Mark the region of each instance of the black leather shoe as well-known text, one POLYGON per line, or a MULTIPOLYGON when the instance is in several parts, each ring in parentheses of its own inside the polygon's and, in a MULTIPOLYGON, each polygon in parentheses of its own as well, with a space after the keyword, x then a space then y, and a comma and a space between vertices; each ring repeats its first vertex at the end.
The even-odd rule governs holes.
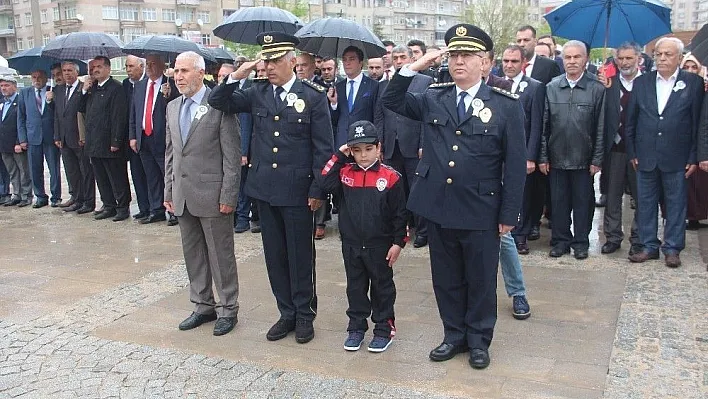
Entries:
POLYGON ((125 209, 124 210, 116 211, 116 213, 112 220, 114 222, 122 221, 128 219, 130 216, 129 210, 125 209))
POLYGON ((203 324, 209 322, 213 321, 217 319, 216 313, 212 313, 206 315, 193 312, 190 316, 179 324, 179 329, 184 331, 192 329, 198 327, 203 324))
POLYGON ((588 252, 588 250, 582 249, 580 250, 576 250, 574 251, 574 255, 575 259, 582 260, 587 259, 589 255, 588 252))
POLYGON ((98 214, 93 218, 96 220, 101 220, 109 218, 116 216, 117 212, 115 208, 107 208, 102 212, 98 214))
POLYGON ((20 204, 21 200, 19 199, 12 199, 10 200, 3 205, 7 207, 13 206, 17 206, 16 205, 20 204))
POLYGON ((61 208, 65 208, 73 206, 76 202, 77 201, 73 198, 70 198, 69 200, 63 203, 60 203, 58 206, 61 208))
POLYGON ((488 350, 483 349, 475 348, 470 350, 470 354, 469 363, 472 368, 479 369, 483 369, 489 366, 490 361, 488 350))
POLYGON ((528 255, 530 252, 527 242, 520 242, 516 244, 517 253, 520 255, 528 255))
POLYGON ((95 214, 96 214, 94 210, 96 208, 93 206, 84 205, 75 212, 78 214, 85 214, 93 212, 95 214))
POLYGON ((610 254, 615 252, 620 248, 620 244, 611 242, 607 242, 602 246, 601 250, 601 254, 610 254))
POLYGON ((463 345, 454 345, 443 342, 437 347, 432 350, 429 354, 430 360, 438 362, 450 360, 458 354, 466 351, 467 347, 463 345))
POLYGON ((427 237, 423 236, 416 236, 416 239, 415 239, 413 244, 414 248, 420 248, 425 246, 428 245, 428 241, 427 237))
POLYGON ((558 246, 554 247, 553 247, 549 253, 549 256, 557 258, 570 253, 570 249, 568 248, 564 248, 558 246))
POLYGON ((175 226, 179 224, 178 219, 174 214, 170 213, 167 221, 167 225, 170 226, 175 226))
POLYGON ((48 200, 37 200, 33 206, 32 204, 32 208, 37 209, 47 206, 49 204, 48 200))
POLYGON ((632 244, 629 250, 628 255, 631 256, 641 252, 643 248, 641 244, 632 244))
POLYGON ((309 342, 314 338, 314 332, 313 321, 311 320, 297 319, 295 329, 296 342, 302 344, 309 342))
POLYGON ((267 340, 272 341, 280 340, 284 338, 291 332, 295 330, 295 326, 296 324, 295 320, 280 319, 270 328, 266 335, 267 340))
POLYGON ((527 235, 527 240, 532 241, 534 241, 540 239, 540 231, 539 226, 533 226, 530 231, 528 237, 527 235))
POLYGON ((74 212, 79 210, 83 207, 82 206, 80 203, 76 203, 75 201, 75 203, 67 207, 60 207, 63 212, 74 212))
POLYGON ((93 213, 95 215, 97 215, 104 212, 106 210, 105 206, 103 206, 97 210, 94 210, 93 213))
POLYGON ((50 207, 55 208, 59 206, 59 201, 50 201, 50 207))
POLYGON ((5 196, 0 196, 0 205, 2 205, 10 201, 11 200, 11 196, 7 195, 3 195, 5 196))
POLYGON ((148 224, 156 222, 164 221, 167 219, 163 211, 160 213, 153 213, 149 214, 146 218, 140 219, 139 222, 141 224, 148 224))
POLYGON ((256 233, 261 233, 261 227, 259 222, 252 222, 251 233, 258 234, 256 233))
POLYGON ((600 197, 595 203, 595 207, 605 207, 607 202, 607 196, 603 194, 600 197))
POLYGON ((146 218, 149 217, 150 213, 149 212, 145 212, 141 211, 140 212, 132 216, 134 220, 141 220, 146 218))
POLYGON ((31 205, 32 203, 30 199, 26 199, 21 201, 16 205, 21 208, 24 207, 31 205))
POLYGON ((236 317, 221 317, 217 319, 214 327, 213 336, 221 336, 226 334, 233 330, 238 321, 236 317))

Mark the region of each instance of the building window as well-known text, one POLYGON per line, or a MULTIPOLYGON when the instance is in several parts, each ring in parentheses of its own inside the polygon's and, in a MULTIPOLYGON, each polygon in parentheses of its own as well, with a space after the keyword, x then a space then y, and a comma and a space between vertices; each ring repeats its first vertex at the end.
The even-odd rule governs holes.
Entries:
POLYGON ((51 39, 49 34, 43 34, 42 40, 43 42, 43 46, 46 46, 49 42, 51 39))
POLYGON ((17 50, 20 51, 24 49, 23 40, 23 39, 18 37, 17 40, 17 50))
POLYGON ((58 7, 53 7, 53 19, 54 21, 58 21, 60 20, 60 16, 59 9, 58 7))
POLYGON ((34 38, 32 37, 28 37, 27 40, 27 47, 29 48, 33 48, 34 46, 34 38))
POLYGON ((204 24, 209 24, 210 22, 210 12, 208 11, 200 11, 198 14, 198 19, 201 19, 204 24))
POLYGON ((16 42, 10 40, 10 41, 7 42, 9 52, 13 52, 17 51, 17 46, 16 42))
POLYGON ((14 20, 15 28, 18 28, 22 26, 21 23, 21 16, 18 14, 17 13, 14 17, 14 20))
POLYGON ((116 6, 103 6, 102 9, 102 18, 105 20, 118 20, 119 18, 119 14, 118 7, 116 6))
POLYGON ((155 8, 143 8, 142 10, 143 20, 146 21, 157 21, 157 13, 155 8))
POLYGON ((25 13, 25 26, 32 26, 32 17, 31 12, 29 13, 25 13))
POLYGON ((202 45, 209 46, 211 45, 211 34, 207 33, 205 33, 201 35, 201 41, 202 45))
POLYGON ((135 21, 139 20, 139 15, 138 8, 136 7, 124 7, 120 9, 120 19, 122 20, 131 21, 135 21))
POLYGON ((13 4, 18 4, 21 2, 18 0, 13 0, 13 4))
POLYGON ((162 20, 171 22, 175 21, 176 17, 175 10, 173 9, 162 9, 162 20))
POLYGON ((116 39, 121 40, 119 32, 111 31, 106 31, 105 33, 109 36, 110 36, 116 39))
POLYGON ((124 43, 128 43, 137 38, 138 37, 145 35, 145 29, 143 28, 125 28, 123 31, 123 39, 124 43))
POLYGON ((189 9, 185 10, 180 10, 178 13, 178 17, 184 22, 194 22, 195 18, 194 19, 195 14, 193 9, 189 9))
POLYGON ((42 9, 40 13, 40 19, 42 24, 47 23, 49 22, 48 17, 48 10, 46 9, 42 9))
POLYGON ((65 6, 63 10, 63 13, 64 19, 75 19, 76 17, 76 9, 75 5, 71 5, 73 6, 65 6))

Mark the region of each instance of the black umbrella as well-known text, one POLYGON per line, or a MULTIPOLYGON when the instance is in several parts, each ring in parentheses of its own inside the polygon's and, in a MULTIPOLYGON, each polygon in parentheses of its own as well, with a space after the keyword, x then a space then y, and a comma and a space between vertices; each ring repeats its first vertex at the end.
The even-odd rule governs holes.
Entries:
POLYGON ((695 57, 705 66, 708 61, 708 24, 705 24, 694 36, 689 44, 688 48, 695 57))
POLYGON ((323 57, 340 57, 346 47, 355 46, 364 52, 365 59, 380 57, 387 53, 385 47, 379 38, 371 31, 365 27, 347 19, 337 18, 326 18, 316 20, 304 26, 294 34, 301 40, 296 47, 303 51, 323 57))
POLYGON ((195 52, 202 56, 206 61, 213 62, 217 61, 210 51, 194 42, 171 35, 145 35, 135 39, 123 47, 123 53, 133 55, 144 58, 149 55, 158 55, 164 57, 170 62, 176 59, 178 55, 184 52, 191 51, 195 52))
POLYGON ((229 52, 222 48, 209 48, 210 52, 211 51, 215 58, 217 62, 222 63, 226 63, 230 64, 234 63, 235 59, 234 58, 229 52))
MULTIPOLYGON (((20 74, 27 75, 37 70, 42 70, 48 73, 50 72, 51 66, 62 61, 62 60, 51 57, 43 56, 41 54, 44 46, 40 46, 21 51, 7 59, 9 67, 15 69, 20 74)), ((79 74, 83 75, 87 74, 87 66, 85 62, 77 60, 71 60, 80 66, 79 74)))
POLYGON ((232 14, 212 31, 219 38, 237 43, 246 44, 258 44, 256 40, 257 35, 263 32, 272 31, 282 32, 292 34, 296 32, 303 24, 297 17, 288 11, 278 8, 261 6, 263 7, 250 7, 242 8, 232 14))
POLYGON ((115 37, 99 32, 73 32, 68 34, 58 36, 47 44, 42 51, 40 55, 51 57, 58 59, 72 59, 85 60, 92 59, 97 56, 105 56, 109 58, 119 57, 124 55, 122 51, 123 43, 115 37))

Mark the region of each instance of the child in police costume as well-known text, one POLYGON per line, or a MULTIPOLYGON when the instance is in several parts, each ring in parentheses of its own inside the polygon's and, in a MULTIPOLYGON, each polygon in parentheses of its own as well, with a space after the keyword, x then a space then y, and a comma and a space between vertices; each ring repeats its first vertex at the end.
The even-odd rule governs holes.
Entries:
POLYGON ((400 174, 394 169, 379 162, 378 157, 380 146, 375 127, 370 121, 358 121, 349 126, 347 143, 339 148, 322 170, 324 191, 335 193, 340 198, 339 225, 346 276, 349 307, 346 313, 349 318, 348 336, 344 344, 344 350, 355 351, 359 349, 368 328, 367 319, 370 315, 374 325, 374 335, 368 346, 370 352, 383 352, 389 347, 396 332, 394 320, 394 305, 396 294, 392 268, 407 240, 406 224, 409 216, 405 206, 406 196, 400 174))

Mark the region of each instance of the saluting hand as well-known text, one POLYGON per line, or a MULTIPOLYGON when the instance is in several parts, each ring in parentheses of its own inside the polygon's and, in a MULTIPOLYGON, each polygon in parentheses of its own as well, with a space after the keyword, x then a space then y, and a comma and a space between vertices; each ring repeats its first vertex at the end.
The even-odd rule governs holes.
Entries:
POLYGON ((409 70, 417 72, 422 71, 427 69, 434 65, 436 59, 446 53, 446 51, 440 49, 438 50, 434 49, 432 50, 428 50, 425 55, 424 55, 416 61, 409 65, 409 70))
POLYGON ((256 60, 250 61, 245 62, 235 71, 230 74, 231 78, 235 80, 239 81, 248 77, 251 71, 253 71, 260 60, 256 60))

